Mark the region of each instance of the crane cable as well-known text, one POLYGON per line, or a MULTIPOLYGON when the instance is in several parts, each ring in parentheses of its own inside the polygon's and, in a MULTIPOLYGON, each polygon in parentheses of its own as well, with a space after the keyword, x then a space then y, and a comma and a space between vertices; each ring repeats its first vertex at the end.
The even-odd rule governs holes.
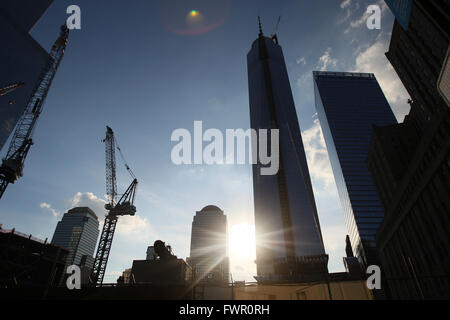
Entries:
POLYGON ((129 173, 133 179, 136 179, 136 177, 131 169, 127 163, 127 162, 122 152, 118 142, 116 137, 115 139, 116 147, 119 152, 120 155, 125 165, 126 169, 129 173))

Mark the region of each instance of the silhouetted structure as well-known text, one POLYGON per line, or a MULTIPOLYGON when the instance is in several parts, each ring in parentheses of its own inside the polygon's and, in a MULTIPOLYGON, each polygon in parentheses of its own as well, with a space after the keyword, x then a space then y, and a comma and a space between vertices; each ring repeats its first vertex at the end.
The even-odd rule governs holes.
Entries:
POLYGON ((134 283, 134 280, 132 276, 132 269, 130 268, 131 269, 126 269, 119 278, 118 277, 117 283, 122 285, 126 285, 134 283))
POLYGON ((197 281, 205 282, 224 283, 228 284, 229 280, 229 263, 227 249, 227 217, 221 209, 215 206, 208 206, 197 212, 192 224, 191 243, 190 258, 188 258, 188 262, 193 269, 195 277, 197 281))
POLYGON ((372 125, 388 125, 398 123, 374 75, 366 73, 330 72, 314 72, 314 78, 316 107, 327 147, 342 207, 354 254, 359 260, 364 269, 373 264, 379 264, 376 252, 376 233, 383 218, 383 209, 379 201, 377 193, 366 164, 372 132, 372 125))
MULTIPOLYGON (((318 215, 296 111, 282 49, 278 42, 278 37, 264 37, 260 24, 260 33, 258 39, 254 41, 247 57, 250 106, 251 127, 256 130, 264 129, 279 130, 279 170, 276 175, 261 175, 262 164, 253 165, 253 179, 256 235, 257 281, 296 281, 308 274, 327 274, 328 257, 325 253, 318 215)), ((266 149, 270 150, 270 138, 266 149)))
MULTIPOLYGON (((9 184, 15 184, 17 180, 23 176, 23 171, 26 159, 31 147, 33 146, 33 134, 38 120, 43 111, 43 107, 55 76, 61 62, 64 56, 68 41, 69 31, 67 27, 63 24, 59 36, 52 47, 46 65, 42 70, 38 80, 35 85, 31 95, 28 99, 24 111, 16 125, 14 122, 15 130, 10 142, 7 153, 4 158, 0 167, 0 199, 2 198, 9 184)), ((2 108, 0 112, 6 114, 10 113, 10 110, 2 108)), ((14 67, 20 67, 20 65, 14 65, 14 67)), ((9 105, 15 104, 10 101, 9 105)), ((21 52, 16 53, 21 56, 21 52)))
POLYGON ((386 3, 389 7, 390 8, 399 24, 406 30, 408 29, 410 18, 412 8, 413 0, 385 0, 386 3))
POLYGON ((97 216, 90 208, 84 207, 70 209, 58 223, 53 236, 52 244, 65 248, 70 252, 67 258, 67 265, 77 265, 79 266, 84 265, 92 270, 94 259, 93 257, 99 233, 99 222, 97 216))
POLYGON ((183 260, 176 257, 173 253, 170 246, 166 246, 164 242, 159 240, 155 242, 154 247, 157 258, 153 260, 134 261, 131 271, 129 283, 136 284, 167 285, 165 286, 181 286, 189 284, 192 279, 192 271, 189 265, 183 260))
POLYGON ((29 33, 54 0, 5 0, 0 2, 0 44, 1 48, 0 53, 0 89, 16 83, 23 83, 22 86, 0 97, 0 148, 1 150, 23 113, 39 79, 42 71, 49 61, 51 56, 33 39, 29 33))
POLYGON ((45 294, 45 290, 53 286, 57 286, 63 274, 66 261, 69 251, 57 246, 48 243, 35 238, 30 235, 23 234, 14 230, 6 230, 2 229, 0 224, 0 288, 3 289, 24 288, 24 289, 36 287, 42 298, 45 294))
POLYGON ((156 254, 154 246, 149 246, 147 249, 146 256, 146 260, 155 260, 157 255, 156 254))
POLYGON ((138 182, 129 165, 125 163, 126 168, 133 180, 129 187, 119 198, 117 185, 116 172, 116 160, 115 156, 116 146, 123 160, 124 158, 122 152, 115 138, 115 134, 111 128, 107 126, 106 138, 102 141, 105 143, 106 169, 106 194, 109 202, 104 206, 108 213, 106 216, 99 242, 94 262, 92 273, 90 277, 92 283, 98 284, 102 284, 104 279, 108 261, 112 246, 112 244, 119 217, 124 216, 135 216, 136 212, 136 207, 134 204, 138 182))
POLYGON ((431 1, 414 1, 408 27, 405 31, 396 20, 394 26, 390 47, 387 56, 412 98, 411 111, 402 124, 386 127, 375 127, 368 161, 368 165, 385 211, 385 218, 377 235, 377 244, 382 266, 386 275, 393 299, 425 299, 450 297, 450 147, 450 110, 437 89, 437 84, 450 42, 449 31, 449 15, 450 9, 448 1, 429 0, 431 1))
POLYGON ((347 234, 346 239, 346 252, 347 256, 343 258, 345 268, 347 273, 353 275, 358 275, 362 278, 364 277, 364 273, 362 269, 361 264, 357 258, 354 255, 350 238, 347 234))
POLYGON ((439 92, 449 108, 450 108, 450 45, 446 56, 441 72, 438 82, 438 88, 439 92))

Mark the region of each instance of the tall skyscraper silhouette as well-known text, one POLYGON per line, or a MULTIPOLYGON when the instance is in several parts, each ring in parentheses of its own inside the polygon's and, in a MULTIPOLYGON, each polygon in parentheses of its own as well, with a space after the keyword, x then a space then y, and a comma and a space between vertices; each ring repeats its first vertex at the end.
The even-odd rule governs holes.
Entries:
POLYGON ((403 123, 391 126, 374 128, 373 137, 368 159, 368 165, 385 211, 385 217, 377 233, 377 248, 390 292, 392 298, 404 300, 419 299, 450 299, 450 293, 450 200, 450 109, 444 93, 450 94, 450 90, 439 92, 438 87, 441 71, 445 67, 450 43, 450 15, 450 2, 442 0, 430 0, 426 1, 414 0, 412 5, 407 28, 402 27, 399 19, 394 24, 389 51, 386 55, 411 97, 411 110, 403 123))
POLYGON ((314 72, 315 95, 317 112, 322 128, 339 194, 353 250, 356 256, 364 267, 371 264, 377 264, 376 251, 376 233, 382 221, 384 214, 373 182, 366 164, 372 133, 373 125, 389 125, 397 123, 396 119, 374 75, 362 73, 314 72))
POLYGON ((93 257, 99 233, 99 222, 97 216, 91 209, 84 207, 72 209, 65 213, 62 220, 58 223, 51 243, 69 250, 69 254, 66 263, 68 265, 84 265, 89 268, 93 268, 94 259, 93 257))
POLYGON ((272 176, 261 175, 261 164, 253 165, 253 177, 256 235, 257 281, 295 280, 306 274, 323 273, 327 270, 328 257, 325 251, 315 201, 296 111, 282 49, 276 36, 271 38, 264 36, 260 25, 259 38, 254 42, 248 56, 248 70, 251 125, 253 129, 279 129, 280 165, 278 173, 272 176))
POLYGON ((195 275, 197 280, 205 282, 228 283, 229 279, 229 263, 227 251, 227 217, 221 209, 215 206, 208 206, 197 212, 192 224, 191 247, 190 258, 187 260, 195 271, 195 275))

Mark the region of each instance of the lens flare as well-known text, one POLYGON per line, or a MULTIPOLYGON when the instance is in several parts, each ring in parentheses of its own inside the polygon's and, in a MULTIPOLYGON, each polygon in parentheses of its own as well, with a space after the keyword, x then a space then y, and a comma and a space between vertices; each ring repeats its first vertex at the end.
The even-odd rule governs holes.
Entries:
POLYGON ((191 10, 189 14, 191 16, 189 17, 195 18, 199 16, 199 12, 196 10, 191 10))
POLYGON ((230 232, 229 239, 229 245, 230 257, 241 261, 246 260, 253 261, 256 259, 256 255, 255 250, 256 250, 255 235, 255 226, 245 223, 241 223, 243 224, 236 225, 232 227, 230 232))
POLYGON ((165 29, 174 34, 192 36, 204 34, 216 29, 225 23, 229 13, 229 0, 217 0, 213 1, 209 0, 193 0, 189 1, 169 0, 165 0, 162 5, 161 10, 161 22, 165 29))

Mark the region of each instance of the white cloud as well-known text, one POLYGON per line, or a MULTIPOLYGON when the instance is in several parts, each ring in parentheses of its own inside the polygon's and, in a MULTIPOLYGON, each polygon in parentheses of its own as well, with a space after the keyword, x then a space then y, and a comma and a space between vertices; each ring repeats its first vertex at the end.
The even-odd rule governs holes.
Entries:
MULTIPOLYGON (((370 13, 365 9, 361 16, 358 18, 354 19, 350 22, 350 26, 343 33, 348 34, 351 30, 352 29, 358 28, 364 25, 365 27, 367 21, 371 15, 371 13, 370 13)), ((350 19, 350 17, 354 15, 355 12, 359 10, 359 3, 355 3, 358 5, 356 7, 352 12, 349 8, 347 11, 347 16, 343 19, 342 19, 338 22, 342 23, 350 19)), ((388 8, 388 7, 384 1, 385 0, 378 0, 378 2, 374 5, 378 5, 380 7, 382 17, 388 8)), ((342 3, 341 6, 342 8, 342 3)))
POLYGON ((351 4, 351 0, 345 0, 341 3, 340 7, 343 9, 344 9, 350 6, 351 4))
POLYGON ((370 12, 369 14, 366 10, 363 15, 358 19, 351 21, 350 24, 351 28, 356 28, 361 26, 366 23, 369 17, 370 17, 370 12))
POLYGON ((107 213, 106 209, 104 207, 107 202, 105 200, 98 197, 94 194, 90 192, 83 193, 79 192, 71 199, 71 206, 72 208, 79 207, 88 207, 95 212, 99 219, 100 221, 107 213))
POLYGON ((319 61, 317 67, 320 71, 327 71, 331 68, 335 68, 337 66, 338 60, 331 57, 331 53, 332 49, 330 48, 328 48, 325 52, 319 59, 319 61))
MULTIPOLYGON (((126 236, 130 236, 143 238, 147 238, 151 234, 153 234, 147 219, 141 217, 137 215, 135 216, 126 216, 120 217, 120 220, 117 226, 117 233, 126 236)), ((79 192, 72 198, 71 203, 72 207, 88 207, 94 211, 97 215, 101 224, 103 223, 103 217, 107 214, 107 210, 104 207, 107 201, 98 197, 94 194, 89 192, 83 193, 79 192)))
POLYGON ((135 216, 126 216, 120 217, 120 220, 117 226, 117 232, 123 235, 128 236, 134 236, 132 237, 141 236, 147 238, 153 233, 148 222, 147 218, 142 218, 137 215, 135 216))
POLYGON ((338 24, 342 24, 348 21, 354 14, 354 13, 358 11, 360 7, 360 5, 359 1, 355 2, 353 2, 350 0, 346 0, 341 3, 340 7, 345 11, 345 16, 339 15, 338 20, 338 24))
POLYGON ((296 62, 297 64, 301 64, 305 65, 307 64, 306 59, 305 57, 300 57, 302 58, 298 58, 296 62))
MULTIPOLYGON (((302 135, 310 173, 317 205, 326 252, 330 257, 330 262, 329 267, 331 272, 339 272, 343 271, 342 258, 345 253, 345 238, 347 231, 343 219, 342 211, 331 165, 321 127, 319 120, 315 119, 314 124, 311 128, 302 132, 302 135)), ((316 113, 313 118, 317 117, 316 113)))
POLYGON ((342 263, 342 259, 345 254, 345 247, 346 245, 345 240, 345 236, 349 233, 343 223, 341 224, 322 224, 322 232, 325 248, 327 253, 330 257, 330 266, 329 264, 330 271, 335 272, 343 271, 344 267, 342 263))
POLYGON ((365 72, 374 73, 378 81, 398 120, 402 121, 405 115, 409 112, 410 108, 407 102, 409 96, 407 92, 389 61, 388 61, 384 53, 388 50, 389 43, 385 39, 384 41, 380 35, 375 43, 364 50, 361 51, 356 58, 355 68, 354 72, 365 72))
POLYGON ((60 215, 60 213, 54 209, 53 209, 51 205, 47 203, 41 203, 40 206, 40 208, 49 210, 55 218, 58 218, 60 215))
POLYGON ((334 177, 325 142, 319 120, 316 119, 313 126, 309 129, 302 132, 302 136, 307 157, 310 174, 314 185, 322 190, 327 190, 329 187, 334 185, 334 177))

